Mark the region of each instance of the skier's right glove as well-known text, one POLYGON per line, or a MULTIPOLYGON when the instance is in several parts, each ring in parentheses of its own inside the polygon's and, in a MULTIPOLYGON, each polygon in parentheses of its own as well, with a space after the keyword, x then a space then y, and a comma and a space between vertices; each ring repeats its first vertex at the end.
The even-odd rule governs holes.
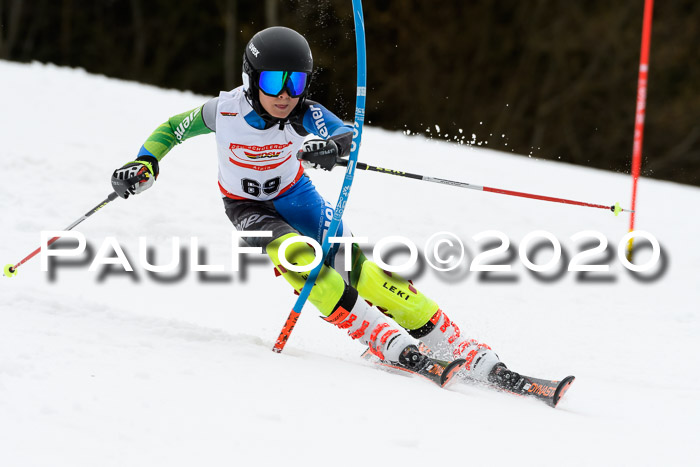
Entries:
POLYGON ((113 172, 111 182, 114 190, 119 197, 127 199, 131 193, 134 195, 144 191, 152 186, 159 173, 158 162, 154 157, 144 156, 126 164, 113 172))

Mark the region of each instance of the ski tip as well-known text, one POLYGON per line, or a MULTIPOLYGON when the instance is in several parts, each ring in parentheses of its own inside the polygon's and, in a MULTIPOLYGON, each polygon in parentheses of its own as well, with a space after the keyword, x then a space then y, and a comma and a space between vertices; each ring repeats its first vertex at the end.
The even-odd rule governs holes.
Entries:
POLYGON ((567 391, 573 382, 574 382, 575 378, 574 376, 568 376, 559 383, 552 399, 552 407, 556 407, 559 402, 563 396, 567 391))
POLYGON ((361 358, 365 360, 370 360, 373 354, 370 353, 369 347, 361 354, 361 358))
POLYGON ((9 278, 10 278, 17 275, 17 271, 13 266, 13 264, 7 264, 4 268, 4 275, 9 278))
POLYGON ((441 387, 445 387, 453 377, 456 374, 466 365, 466 359, 457 359, 452 362, 446 366, 441 376, 440 385, 441 387))

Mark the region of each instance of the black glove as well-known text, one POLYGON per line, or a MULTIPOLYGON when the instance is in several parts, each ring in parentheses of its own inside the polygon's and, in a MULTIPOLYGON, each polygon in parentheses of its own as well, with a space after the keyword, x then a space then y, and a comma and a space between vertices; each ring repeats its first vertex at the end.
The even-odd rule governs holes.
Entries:
POLYGON ((154 158, 145 156, 127 164, 113 172, 111 181, 114 191, 121 197, 126 199, 131 194, 139 194, 152 186, 158 175, 158 161, 154 158))
POLYGON ((332 140, 313 139, 305 142, 302 150, 298 153, 297 157, 302 161, 302 165, 306 168, 320 168, 324 170, 331 171, 337 164, 339 157, 339 150, 337 144, 332 140))

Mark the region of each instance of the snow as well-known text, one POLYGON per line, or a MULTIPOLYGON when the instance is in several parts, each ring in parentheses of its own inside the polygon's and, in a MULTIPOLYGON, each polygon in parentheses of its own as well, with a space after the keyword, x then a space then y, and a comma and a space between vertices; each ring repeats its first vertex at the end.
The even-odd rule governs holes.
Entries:
MULTIPOLYGON (((612 254, 627 230, 627 214, 616 217, 605 211, 479 192, 359 171, 344 216, 355 232, 374 243, 389 235, 405 236, 420 246, 437 231, 453 232, 467 245, 467 264, 483 245, 471 237, 487 230, 501 230, 511 241, 511 281, 489 281, 464 267, 448 275, 424 268, 416 283, 458 323, 464 332, 490 344, 511 368, 533 376, 555 378, 573 374, 578 378, 558 408, 461 383, 442 390, 423 380, 386 373, 360 360, 361 346, 321 320, 313 307, 307 305, 283 355, 269 351, 296 297, 260 256, 249 260, 243 274, 231 271, 231 227, 219 198, 213 135, 188 140, 165 157, 155 188, 128 200, 116 199, 78 227, 95 253, 109 236, 123 248, 136 272, 89 272, 90 257, 51 275, 41 271, 39 256, 22 266, 16 278, 0 278, 0 466, 76 466, 295 465, 421 464, 552 465, 696 465, 696 438, 700 426, 699 323, 697 188, 647 179, 639 181, 637 226, 659 239, 667 269, 652 281, 637 281, 613 255, 592 258, 611 266, 609 273, 590 273, 584 282, 576 273, 564 272, 550 281, 538 280, 516 256, 519 243, 530 231, 545 230, 556 236, 569 260, 582 244, 569 238, 580 231, 600 231, 609 241, 612 254), (185 267, 177 273, 150 274, 139 264, 139 239, 142 235, 156 250, 155 264, 167 264, 176 238, 188 253, 190 239, 196 236, 206 256, 200 262, 225 266, 207 279, 185 267)), ((133 158, 144 139, 167 117, 199 106, 209 97, 117 80, 50 65, 0 62, 2 167, 0 259, 15 263, 39 246, 41 231, 63 228, 108 196, 110 171, 133 158)), ((360 159, 370 164, 464 182, 604 204, 628 203, 631 183, 628 176, 442 142, 366 127, 360 159)), ((335 203, 344 171, 311 174, 320 192, 335 203)), ((530 259, 541 264, 552 256, 548 249, 530 259)), ((650 257, 647 248, 637 261, 650 257)))

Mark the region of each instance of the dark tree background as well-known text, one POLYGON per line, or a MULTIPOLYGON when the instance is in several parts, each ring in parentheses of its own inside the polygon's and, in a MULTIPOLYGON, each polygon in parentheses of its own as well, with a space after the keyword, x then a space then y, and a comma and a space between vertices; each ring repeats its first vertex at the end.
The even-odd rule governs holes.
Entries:
MULTIPOLYGON (((487 141, 490 148, 628 173, 631 156, 639 54, 644 0, 617 2, 598 0, 496 0, 436 2, 425 0, 366 0, 364 4, 368 51, 368 121, 373 125, 457 141, 487 141)), ((222 0, 173 2, 169 0, 0 0, 0 58, 21 61, 35 60, 83 68, 91 72, 211 95, 240 85, 240 60, 244 45, 255 32, 270 25, 286 25, 304 33, 312 47, 317 70, 311 94, 346 120, 353 120, 355 83, 354 29, 350 0, 222 0)), ((655 3, 642 173, 647 176, 700 185, 700 3, 696 0, 668 0, 655 3)))

